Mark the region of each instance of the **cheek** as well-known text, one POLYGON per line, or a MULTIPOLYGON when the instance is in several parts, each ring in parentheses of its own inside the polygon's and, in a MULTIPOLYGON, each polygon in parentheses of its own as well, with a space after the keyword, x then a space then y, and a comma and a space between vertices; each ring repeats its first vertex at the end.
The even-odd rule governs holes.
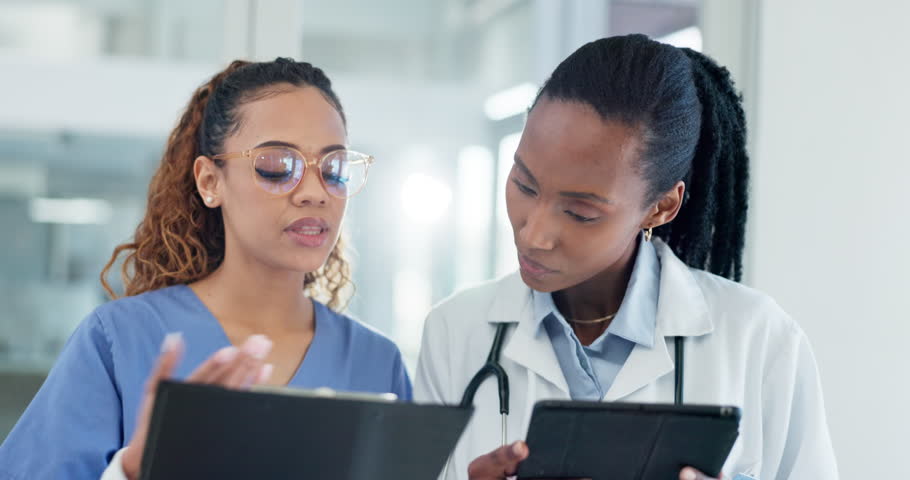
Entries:
POLYGON ((611 248, 611 238, 608 232, 589 228, 573 227, 569 227, 564 229, 560 238, 563 249, 567 257, 578 263, 591 265, 598 262, 602 258, 609 255, 611 248))
POLYGON ((251 241, 264 240, 275 233, 278 226, 281 209, 277 202, 269 202, 255 196, 251 196, 244 199, 236 199, 226 213, 226 222, 230 223, 239 236, 251 241))
POLYGON ((335 226, 336 233, 339 233, 342 228, 345 215, 346 214, 347 200, 333 199, 333 203, 330 204, 325 218, 331 225, 335 226))
POLYGON ((510 183, 507 187, 505 197, 507 214, 511 225, 516 232, 520 226, 524 224, 524 220, 527 208, 527 198, 522 195, 513 184, 510 183))
POLYGON ((348 201, 347 199, 336 199, 334 205, 332 205, 332 209, 342 220, 345 215, 348 201))
POLYGON ((226 193, 226 204, 223 208, 226 223, 229 223, 238 234, 251 239, 260 238, 274 229, 281 211, 281 201, 260 189, 248 176, 235 175, 228 181, 229 192, 226 193))
POLYGON ((600 271, 608 268, 621 258, 634 237, 634 231, 630 238, 628 229, 623 222, 613 221, 608 223, 604 223, 593 228, 580 226, 565 229, 561 237, 563 250, 568 260, 584 271, 600 271))

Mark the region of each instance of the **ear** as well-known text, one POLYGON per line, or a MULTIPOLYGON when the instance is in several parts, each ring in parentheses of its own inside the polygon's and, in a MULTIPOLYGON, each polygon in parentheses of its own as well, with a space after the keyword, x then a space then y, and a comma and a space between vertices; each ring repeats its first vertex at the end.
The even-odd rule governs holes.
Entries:
POLYGON ((643 220, 641 227, 642 229, 655 228, 668 223, 675 219, 679 212, 685 192, 685 182, 679 181, 670 190, 663 194, 651 208, 643 220))
POLYGON ((222 184, 222 178, 220 175, 219 168, 212 159, 206 156, 200 156, 195 159, 193 171, 197 190, 202 198, 204 204, 210 208, 215 208, 221 206, 222 202, 221 190, 222 184))

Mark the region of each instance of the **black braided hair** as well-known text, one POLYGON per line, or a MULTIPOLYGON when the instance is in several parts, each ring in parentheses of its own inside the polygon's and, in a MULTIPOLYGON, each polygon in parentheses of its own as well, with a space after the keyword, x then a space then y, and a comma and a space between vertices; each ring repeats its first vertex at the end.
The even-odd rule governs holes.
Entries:
POLYGON ((655 236, 662 238, 686 264, 738 281, 742 275, 742 258, 748 202, 749 163, 746 148, 746 129, 741 97, 736 91, 728 70, 701 53, 657 42, 638 34, 601 39, 582 46, 559 65, 541 89, 535 103, 543 97, 555 100, 582 103, 593 107, 605 121, 619 121, 636 129, 642 135, 643 145, 639 170, 650 186, 645 203, 651 204, 682 179, 687 189, 680 212, 674 221, 655 229, 655 236))

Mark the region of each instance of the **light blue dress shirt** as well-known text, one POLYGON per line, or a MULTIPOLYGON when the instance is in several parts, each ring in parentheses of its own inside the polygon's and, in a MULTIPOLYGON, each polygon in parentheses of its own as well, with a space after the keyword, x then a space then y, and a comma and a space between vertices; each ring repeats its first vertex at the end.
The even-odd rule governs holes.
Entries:
MULTIPOLYGON (((0 480, 36 480, 53 479, 98 480, 111 458, 132 437, 145 381, 159 354, 161 343, 168 332, 181 331, 187 347, 175 377, 184 378, 214 352, 230 343, 220 324, 188 286, 179 285, 113 301, 98 308, 84 320, 71 336, 45 382, 0 449, 0 480)), ((360 323, 315 302, 315 333, 308 352, 288 385, 305 388, 327 387, 339 390, 397 394, 403 400, 411 400, 411 384, 398 349, 389 339, 360 323)))
POLYGON ((606 394, 636 344, 651 348, 654 343, 660 276, 660 261, 652 243, 644 241, 640 236, 634 267, 620 309, 606 331, 589 346, 582 345, 569 324, 556 307, 551 294, 533 291, 533 313, 539 327, 546 330, 569 388, 571 398, 577 400, 601 400, 606 394))
MULTIPOLYGON (((545 329, 551 341, 553 348, 570 390, 571 398, 577 400, 602 400, 636 344, 651 348, 655 341, 656 320, 660 281, 660 261, 653 244, 640 238, 632 274, 620 308, 607 330, 589 346, 583 346, 563 316, 556 307, 551 294, 533 291, 534 315, 539 327, 545 329)), ((756 478, 739 473, 732 480, 756 480, 756 478)))

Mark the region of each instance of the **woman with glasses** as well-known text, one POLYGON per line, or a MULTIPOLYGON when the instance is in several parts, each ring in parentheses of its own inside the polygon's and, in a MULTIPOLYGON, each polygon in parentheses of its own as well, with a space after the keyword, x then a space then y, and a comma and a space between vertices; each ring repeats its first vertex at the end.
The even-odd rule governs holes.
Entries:
POLYGON ((116 248, 101 277, 104 287, 115 296, 104 277, 122 254, 127 253, 122 268, 125 296, 95 309, 73 333, 46 381, 0 449, 0 479, 97 479, 103 474, 111 478, 137 478, 156 382, 169 377, 242 389, 257 383, 368 392, 393 392, 403 399, 411 399, 411 384, 396 346, 388 339, 339 312, 345 305, 350 276, 340 236, 348 199, 364 186, 373 157, 347 149, 346 117, 325 73, 309 64, 279 59, 263 63, 235 62, 196 91, 169 140, 161 163, 150 184, 146 213, 132 241, 116 248))

